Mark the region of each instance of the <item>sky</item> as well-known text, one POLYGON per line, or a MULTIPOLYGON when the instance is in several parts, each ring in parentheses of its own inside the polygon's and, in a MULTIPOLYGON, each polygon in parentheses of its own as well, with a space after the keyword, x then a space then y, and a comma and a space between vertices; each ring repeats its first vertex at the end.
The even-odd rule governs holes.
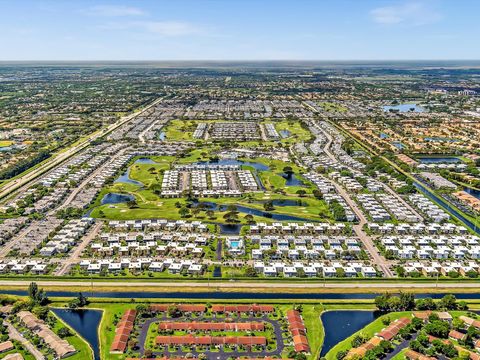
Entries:
POLYGON ((255 60, 442 60, 455 59, 480 60, 480 0, 215 0, 6 0, 0 0, 0 61, 71 60, 255 60))

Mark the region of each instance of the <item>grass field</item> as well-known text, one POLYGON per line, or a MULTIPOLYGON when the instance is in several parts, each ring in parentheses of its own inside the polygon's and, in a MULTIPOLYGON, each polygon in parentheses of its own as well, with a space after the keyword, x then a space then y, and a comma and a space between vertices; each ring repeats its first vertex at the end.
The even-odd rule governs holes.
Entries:
POLYGON ((171 120, 168 124, 163 130, 165 133, 165 138, 169 141, 189 141, 193 139, 193 134, 199 122, 191 120, 171 120))
POLYGON ((320 102, 319 104, 323 109, 324 110, 328 112, 346 112, 348 109, 345 107, 337 103, 331 102, 320 102))
POLYGON ((5 140, 0 140, 0 147, 7 147, 13 145, 14 142, 13 141, 5 140))

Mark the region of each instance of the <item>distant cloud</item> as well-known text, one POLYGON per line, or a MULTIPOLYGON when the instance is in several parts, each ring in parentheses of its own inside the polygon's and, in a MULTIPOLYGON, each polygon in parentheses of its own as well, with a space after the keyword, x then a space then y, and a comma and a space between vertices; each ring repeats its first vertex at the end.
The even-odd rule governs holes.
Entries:
POLYGON ((145 22, 137 22, 138 26, 143 27, 146 31, 162 36, 169 37, 178 36, 182 36, 194 34, 198 34, 203 32, 203 30, 195 25, 187 22, 177 21, 149 21, 145 22))
POLYGON ((206 33, 205 29, 191 23, 183 21, 124 21, 120 22, 112 22, 100 26, 101 29, 108 30, 138 30, 162 37, 177 37, 191 35, 205 35, 206 33))
POLYGON ((112 17, 138 16, 145 15, 145 12, 139 8, 121 5, 98 5, 90 8, 85 11, 87 13, 91 15, 97 16, 112 17))
POLYGON ((374 22, 381 24, 388 25, 403 24, 413 26, 419 26, 434 23, 440 21, 443 17, 441 14, 430 8, 425 3, 419 2, 410 2, 403 4, 376 8, 370 11, 370 14, 374 22))

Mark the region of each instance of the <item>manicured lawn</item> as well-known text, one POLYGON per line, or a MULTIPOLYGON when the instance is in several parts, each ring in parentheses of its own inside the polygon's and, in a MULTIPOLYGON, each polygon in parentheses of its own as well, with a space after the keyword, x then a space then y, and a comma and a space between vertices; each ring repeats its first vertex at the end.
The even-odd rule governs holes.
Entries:
POLYGON ((294 144, 301 141, 307 141, 311 139, 312 135, 308 130, 302 127, 300 121, 293 121, 283 120, 274 122, 275 127, 278 132, 283 131, 281 130, 286 130, 290 132, 289 136, 284 138, 282 136, 280 142, 284 144, 294 144))
POLYGON ((164 127, 165 136, 168 141, 191 141, 193 138, 193 133, 200 122, 196 121, 188 120, 171 120, 165 128, 164 127))
POLYGON ((398 354, 391 358, 391 360, 404 360, 405 358, 405 354, 407 350, 408 349, 403 349, 403 350, 398 353, 398 354))
POLYGON ((135 304, 121 303, 110 304, 96 303, 89 304, 89 308, 93 308, 103 310, 103 314, 99 329, 99 335, 100 353, 102 359, 106 359, 117 360, 124 359, 128 356, 122 354, 118 355, 110 354, 109 350, 114 338, 116 326, 114 324, 114 316, 117 315, 119 319, 123 314, 125 310, 135 308, 135 304))
POLYGON ((303 309, 302 316, 304 320, 304 323, 307 329, 307 336, 311 349, 312 355, 309 357, 312 359, 318 359, 320 354, 322 344, 323 344, 325 332, 322 324, 320 318, 323 309, 321 305, 303 305, 303 309))
POLYGON ((320 102, 319 104, 325 111, 330 112, 346 112, 348 109, 345 107, 339 104, 331 102, 320 102))

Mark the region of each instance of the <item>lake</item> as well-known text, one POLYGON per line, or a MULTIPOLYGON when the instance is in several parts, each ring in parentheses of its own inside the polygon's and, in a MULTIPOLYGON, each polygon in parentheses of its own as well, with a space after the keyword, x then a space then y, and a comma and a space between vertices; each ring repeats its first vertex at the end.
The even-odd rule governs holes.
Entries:
POLYGON ((290 186, 305 186, 305 184, 294 174, 290 173, 286 174, 285 173, 281 175, 286 181, 285 185, 290 186))
POLYGON ((282 138, 286 138, 290 136, 291 134, 292 133, 288 130, 280 130, 279 132, 282 138))
POLYGON ((424 140, 430 142, 457 142, 461 141, 459 139, 455 139, 442 137, 425 137, 424 140))
POLYGON ((427 164, 446 163, 459 163, 462 161, 458 158, 454 157, 418 157, 417 159, 422 163, 427 164))
POLYGON ((149 158, 143 158, 143 157, 138 159, 133 163, 136 164, 159 164, 153 160, 149 158))
MULTIPOLYGON (((306 218, 299 217, 290 215, 273 213, 244 206, 240 205, 236 205, 237 211, 241 213, 255 215, 255 216, 264 217, 275 220, 282 221, 289 221, 310 222, 316 222, 315 220, 311 220, 306 218)), ((222 205, 218 207, 220 211, 224 211, 228 208, 226 205, 222 205)))
POLYGON ((391 110, 395 110, 401 112, 411 112, 413 108, 413 112, 421 113, 427 111, 425 108, 414 103, 409 103, 411 104, 406 103, 408 104, 401 104, 389 106, 383 106, 383 111, 387 112, 391 110))
POLYGON ((111 204, 126 203, 126 202, 135 200, 135 198, 133 195, 127 194, 112 193, 108 193, 102 198, 101 203, 102 205, 107 204, 111 204))
POLYGON ((102 311, 98 310, 86 310, 80 309, 76 310, 64 309, 52 309, 52 311, 70 326, 88 342, 92 348, 94 353, 94 360, 100 360, 100 354, 98 334, 98 329, 102 316, 102 311))
MULTIPOLYGON (((239 213, 249 214, 261 217, 265 217, 271 219, 282 221, 292 221, 311 222, 315 222, 315 220, 284 214, 280 214, 268 212, 263 210, 256 209, 241 205, 234 205, 239 213)), ((194 202, 193 205, 195 208, 201 205, 206 209, 222 211, 226 211, 229 205, 220 205, 214 202, 194 202)), ((301 201, 285 199, 285 200, 275 199, 277 200, 271 200, 274 206, 298 206, 303 203, 301 201)))
POLYGON ((130 171, 130 166, 129 168, 113 182, 118 183, 127 183, 143 187, 144 185, 142 182, 131 179, 129 175, 130 171))
POLYGON ((339 342, 347 338, 367 325, 379 316, 378 312, 370 311, 360 311, 351 310, 347 311, 330 311, 324 312, 321 316, 321 320, 325 330, 325 336, 323 346, 321 352, 321 356, 323 356, 339 342))
POLYGON ((393 142, 392 141, 392 145, 399 149, 400 150, 404 149, 405 147, 406 146, 402 143, 397 141, 393 142))
POLYGON ((243 165, 252 167, 260 171, 265 171, 269 170, 269 166, 266 165, 261 163, 256 162, 244 161, 233 159, 219 159, 221 160, 205 161, 200 161, 195 163, 195 164, 206 165, 237 165, 241 166, 243 165))

